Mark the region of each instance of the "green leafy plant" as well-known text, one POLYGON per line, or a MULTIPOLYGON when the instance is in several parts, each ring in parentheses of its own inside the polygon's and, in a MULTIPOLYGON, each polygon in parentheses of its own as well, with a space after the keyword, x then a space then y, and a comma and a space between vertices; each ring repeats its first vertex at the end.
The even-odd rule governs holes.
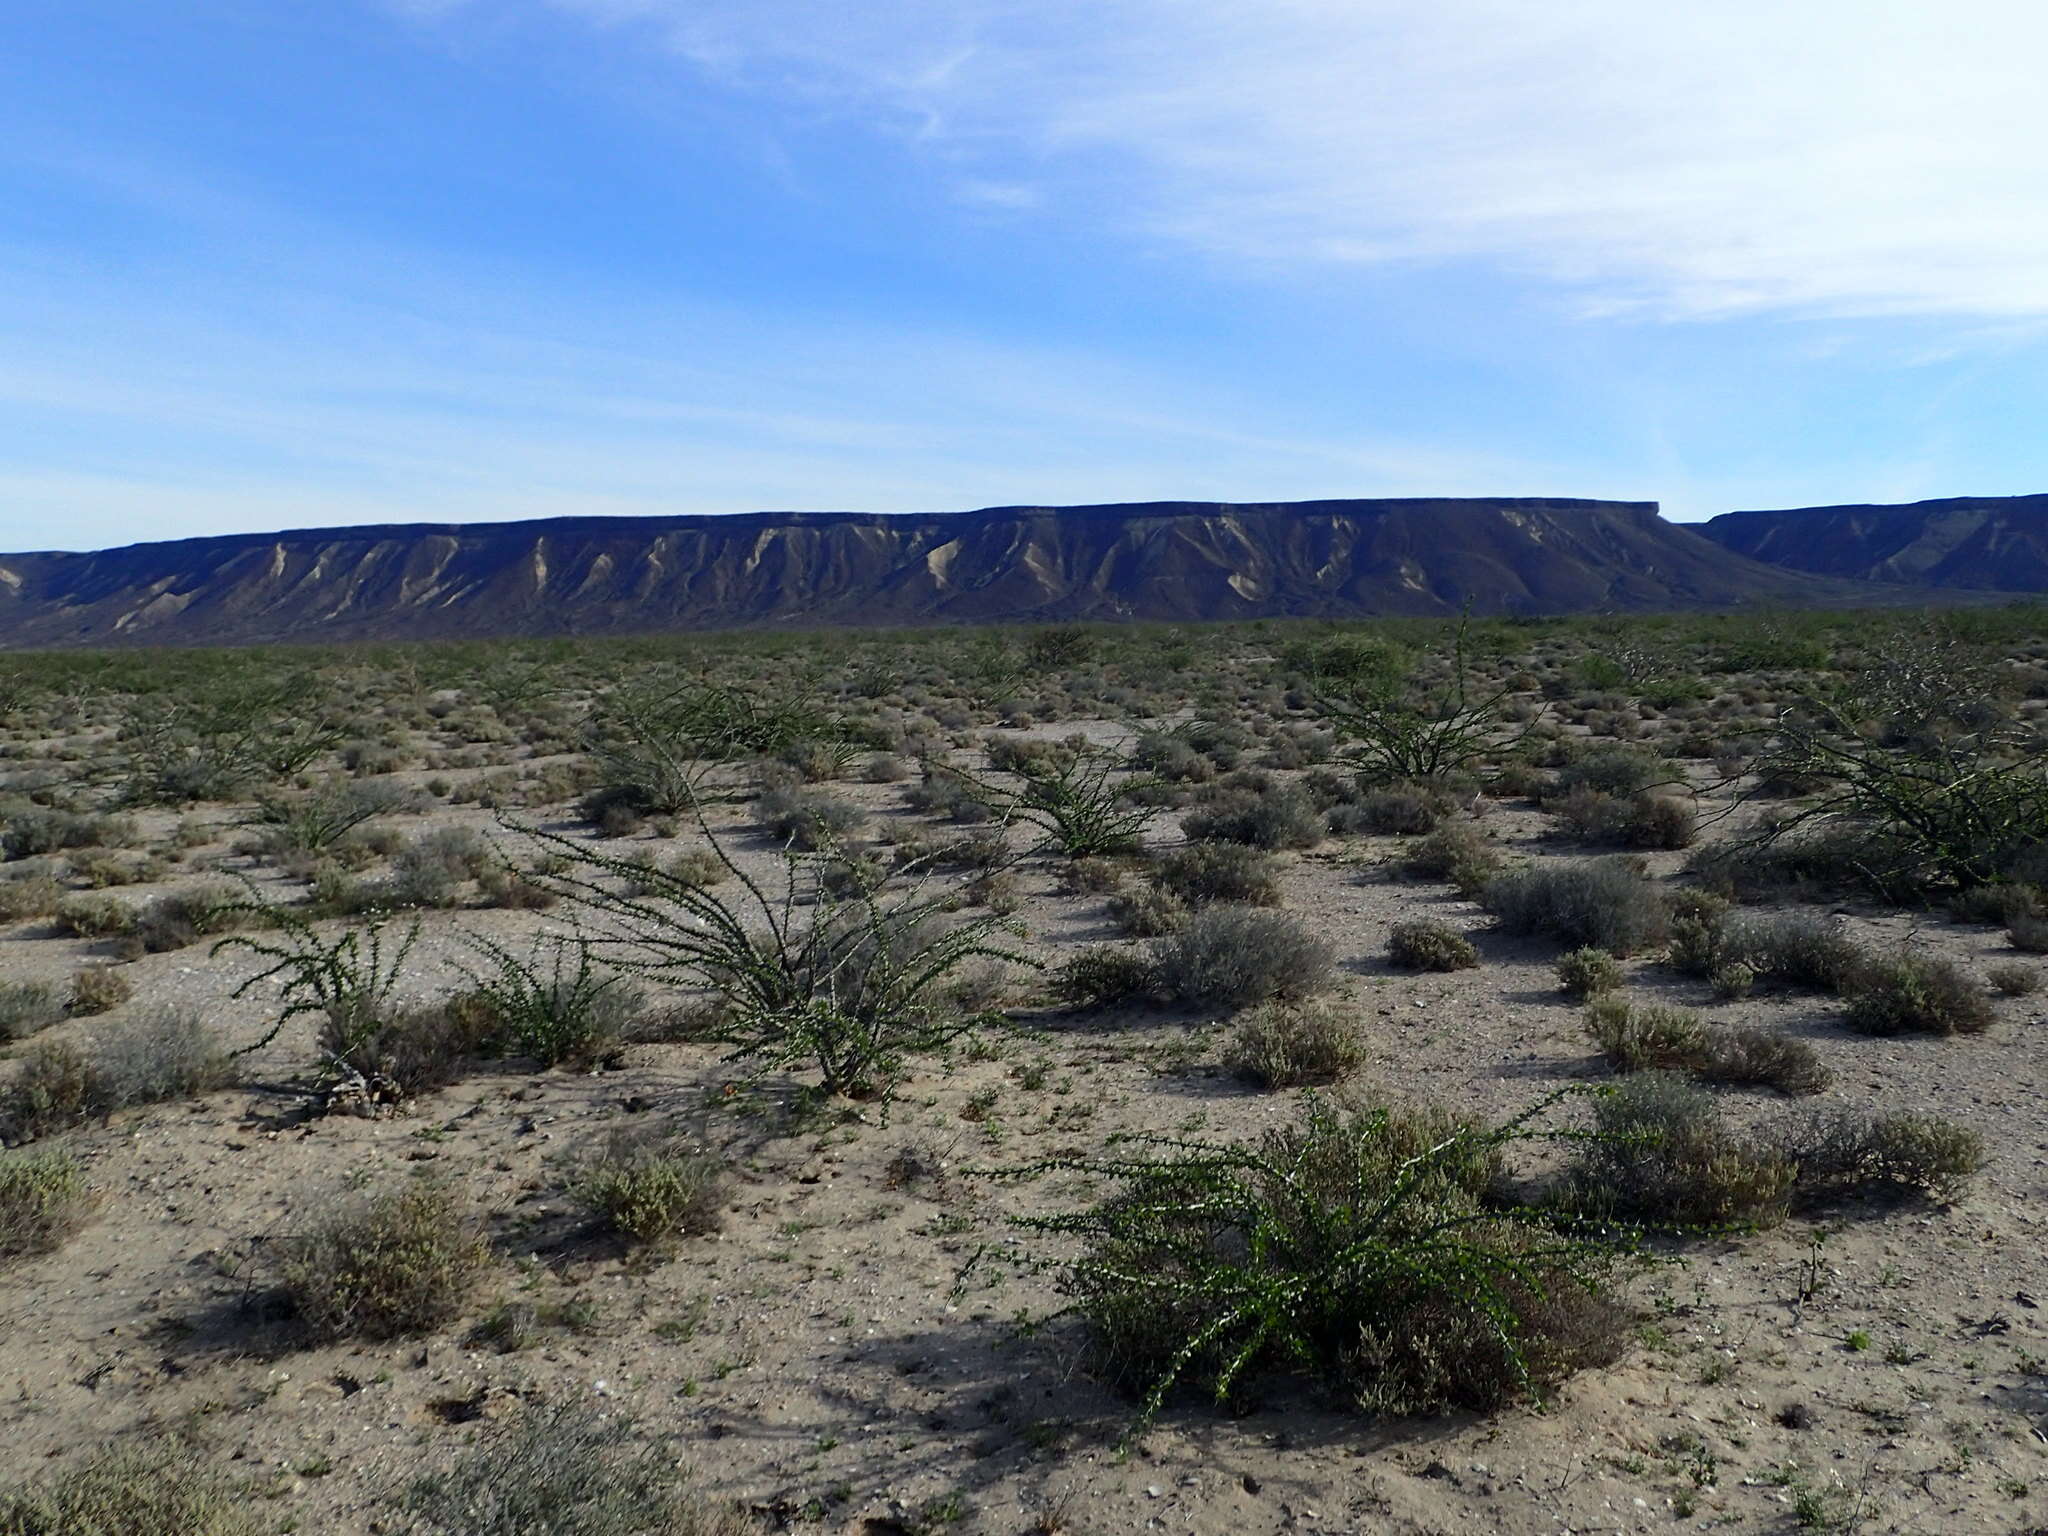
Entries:
POLYGON ((1510 685, 1482 685, 1472 656, 1469 620, 1459 621, 1447 656, 1440 658, 1442 680, 1428 685, 1392 670, 1376 668, 1342 677, 1326 673, 1317 676, 1314 700, 1318 714, 1341 741, 1337 758, 1372 783, 1410 781, 1431 785, 1471 771, 1488 757, 1501 755, 1514 749, 1532 721, 1510 723, 1507 707, 1515 691, 1510 685))
POLYGON ((735 1054, 772 1068, 815 1067, 828 1093, 866 1095, 884 1087, 908 1052, 934 1049, 976 1025, 976 1016, 955 1016, 946 1004, 947 983, 974 961, 1035 964, 996 941, 1003 924, 994 914, 953 921, 950 895, 922 875, 876 870, 848 880, 846 858, 836 852, 782 854, 779 880, 766 884, 734 863, 700 815, 700 831, 733 878, 718 888, 616 858, 543 830, 530 833, 558 853, 558 870, 535 878, 577 907, 587 921, 579 941, 625 976, 707 989, 724 1000, 717 1034, 735 1054))
POLYGON ((1537 1125, 1555 1099, 1491 1128, 1426 1110, 1373 1109, 1346 1115, 1311 1100, 1301 1123, 1245 1145, 1156 1136, 1121 1137, 1131 1154, 1051 1162, 1023 1172, 1065 1171, 1109 1181, 1110 1193, 1087 1209, 1020 1220, 1030 1230, 1079 1240, 1079 1251, 1059 1268, 1060 1281, 1106 1369, 1140 1396, 1139 1426, 1149 1421, 1177 1387, 1196 1388, 1222 1403, 1237 1399, 1253 1379, 1275 1372, 1307 1374, 1366 1412, 1425 1412, 1453 1404, 1483 1409, 1542 1392, 1576 1367, 1619 1351, 1623 1313, 1606 1299, 1605 1283, 1633 1246, 1618 1230, 1588 1233, 1537 1208, 1494 1198, 1506 1155, 1521 1144, 1555 1136, 1537 1125))
POLYGON ((590 1061, 616 1042, 645 1001, 642 993, 623 976, 598 965, 588 945, 566 935, 538 938, 524 958, 484 936, 473 934, 467 940, 489 963, 487 970, 471 976, 474 987, 468 1001, 490 1015, 492 1042, 499 1050, 535 1058, 548 1067, 567 1060, 590 1061))
POLYGON ((420 938, 421 926, 415 918, 395 945, 386 943, 386 923, 379 918, 362 928, 348 928, 331 941, 322 940, 310 920, 286 907, 264 908, 264 916, 278 936, 237 933, 217 942, 210 953, 216 957, 241 949, 268 963, 237 985, 230 997, 240 998, 265 983, 277 980, 279 1012, 263 1036, 231 1053, 238 1058, 265 1048, 296 1018, 316 1017, 325 1070, 336 1077, 366 1079, 377 1076, 377 1046, 397 1015, 397 989, 409 956, 420 938))
POLYGON ((1893 857, 1852 870, 1875 894, 1895 900, 1938 885, 1963 890, 2010 875, 2048 833, 2048 736, 2013 710, 1991 659, 1958 640, 1929 634, 1876 647, 1863 667, 1835 686, 1810 689, 1777 716, 1769 743, 1755 765, 1758 775, 1811 785, 1814 792, 1796 812, 1767 821, 1747 840, 1761 846, 1840 830, 1872 832, 1884 838, 1893 857))

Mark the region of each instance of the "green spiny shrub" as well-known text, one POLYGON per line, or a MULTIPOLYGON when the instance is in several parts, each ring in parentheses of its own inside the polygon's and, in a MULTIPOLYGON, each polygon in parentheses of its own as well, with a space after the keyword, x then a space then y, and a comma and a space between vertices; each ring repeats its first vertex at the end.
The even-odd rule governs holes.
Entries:
MULTIPOLYGON (((1003 921, 997 915, 953 920, 954 894, 922 879, 898 886, 894 872, 877 866, 871 878, 845 879, 845 855, 782 853, 782 879, 759 880, 725 859, 741 891, 731 896, 605 855, 589 845, 528 828, 560 862, 541 882, 575 907, 597 932, 580 940, 593 957, 631 979, 712 991, 726 1001, 719 1015, 724 1042, 738 1054, 776 1068, 816 1067, 828 1093, 863 1095, 885 1090, 910 1052, 938 1049, 982 1020, 959 1012, 947 995, 966 968, 979 962, 1036 967, 1035 961, 999 944, 1003 921)), ((700 817, 699 828, 722 858, 725 853, 700 817)))
POLYGON ((565 938, 537 939, 525 959, 481 935, 471 935, 470 942, 490 964, 483 974, 472 976, 471 1000, 491 1016, 491 1045, 509 1054, 532 1057, 548 1067, 567 1061, 591 1062, 614 1047, 645 1003, 644 991, 596 964, 587 946, 565 938))
POLYGON ((1541 1211, 1495 1200, 1506 1151, 1533 1135, 1526 1118, 1488 1129, 1430 1110, 1378 1109, 1342 1116, 1312 1102, 1302 1123, 1238 1146, 1132 1137, 1152 1154, 1052 1165, 1114 1181, 1110 1193, 1088 1210, 1027 1220, 1026 1225, 1080 1239, 1080 1250, 1062 1273, 1062 1286, 1089 1327, 1094 1352, 1106 1374, 1142 1397, 1141 1423, 1182 1387, 1231 1403, 1269 1374, 1309 1374, 1339 1400, 1369 1414, 1426 1413, 1454 1406, 1484 1411, 1542 1392, 1584 1364, 1612 1360, 1622 1347, 1626 1316, 1604 1289, 1622 1254, 1615 1241, 1548 1224, 1541 1211))

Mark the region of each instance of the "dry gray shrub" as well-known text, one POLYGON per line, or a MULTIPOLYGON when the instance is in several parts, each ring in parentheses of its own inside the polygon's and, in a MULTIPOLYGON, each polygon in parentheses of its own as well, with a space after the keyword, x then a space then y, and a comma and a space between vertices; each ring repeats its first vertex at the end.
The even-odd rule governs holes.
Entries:
POLYGON ((449 1469, 419 1476, 404 1492, 403 1506, 439 1536, 744 1536, 754 1528, 737 1510, 687 1494, 677 1467, 676 1448, 637 1438, 628 1422, 581 1403, 529 1404, 511 1421, 462 1454, 449 1469))

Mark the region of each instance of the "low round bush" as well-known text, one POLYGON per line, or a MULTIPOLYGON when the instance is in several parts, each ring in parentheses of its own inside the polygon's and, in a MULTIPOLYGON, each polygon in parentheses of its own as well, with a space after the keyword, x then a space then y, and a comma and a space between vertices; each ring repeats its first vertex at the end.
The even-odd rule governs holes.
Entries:
POLYGON ((1267 1004, 1247 1011, 1235 1023, 1225 1061, 1234 1073, 1270 1090, 1336 1082, 1354 1072, 1364 1061, 1364 1047, 1355 1017, 1323 1003, 1267 1004))
POLYGON ((662 1137, 624 1134, 613 1137, 579 1169, 573 1187, 576 1198, 612 1228, 635 1242, 653 1246, 665 1246, 682 1237, 713 1231, 719 1223, 725 1167, 715 1158, 662 1137))
POLYGON ((1289 914, 1239 906, 1215 905, 1197 912, 1179 932, 1153 941, 1153 958, 1162 988, 1171 998, 1189 1005, 1238 1009, 1277 999, 1294 1001, 1314 994, 1327 984, 1333 958, 1329 948, 1289 914))
POLYGON ((1561 989, 1573 998, 1586 998, 1618 990, 1624 985, 1624 973, 1618 961, 1605 950, 1586 945, 1568 953, 1558 961, 1557 972, 1561 989))
POLYGON ((107 965, 86 965, 73 972, 69 1009, 75 1015, 92 1016, 108 1012, 129 1000, 133 994, 133 985, 121 971, 107 965))
POLYGON ((67 1153, 55 1150, 27 1149, 0 1152, 0 1261, 53 1251, 84 1223, 94 1201, 80 1164, 67 1153))
POLYGON ((1388 934, 1388 963, 1398 969, 1444 972, 1476 967, 1479 963, 1479 953, 1469 940, 1440 921, 1426 919, 1398 924, 1388 934))
POLYGON ((1357 804, 1357 819, 1365 829, 1378 834, 1420 835, 1431 832, 1445 816, 1447 808, 1441 796, 1423 786, 1397 784, 1371 791, 1357 804))
POLYGON ((1894 1198, 1916 1194, 1947 1201, 1959 1195, 1986 1159, 1983 1139, 1977 1132, 1933 1116, 1910 1113, 1877 1116, 1844 1110, 1815 1116, 1792 1129, 1786 1138, 1797 1162, 1800 1194, 1809 1203, 1862 1195, 1894 1198))
POLYGON ((1132 1005, 1151 1001, 1160 988, 1158 969, 1151 954, 1112 945, 1096 945, 1076 953, 1055 972, 1050 985, 1056 998, 1069 1007, 1085 1009, 1132 1005))
POLYGON ((1668 907, 1662 890, 1642 875, 1635 862, 1620 856, 1573 864, 1541 864, 1500 876, 1486 885, 1480 901, 1509 932, 1546 935, 1577 947, 1594 946, 1624 957, 1663 942, 1668 930, 1668 907))
POLYGON ((1679 1072, 1646 1071, 1627 1078, 1594 1102, 1596 1137, 1583 1144, 1580 1159, 1571 1176, 1572 1202, 1584 1210, 1682 1226, 1772 1225, 1784 1217, 1797 1171, 1795 1161, 1779 1148, 1736 1135, 1724 1123, 1712 1096, 1679 1072))
POLYGON ((1675 776, 1675 770, 1668 762, 1634 747, 1616 745, 1591 748, 1576 756, 1557 771, 1556 782, 1560 792, 1568 793, 1580 788, 1615 796, 1632 795, 1675 776))
POLYGON ((1113 893, 1106 905, 1107 916, 1124 934, 1136 938, 1153 938, 1176 932, 1185 925, 1190 914, 1188 905, 1172 892, 1158 887, 1149 886, 1113 893))
POLYGON ((1267 850, 1314 847, 1323 837, 1324 821, 1307 795, 1292 785, 1280 785, 1261 792, 1233 794, 1186 816, 1181 825, 1189 840, 1232 842, 1267 850))
POLYGON ((1499 851, 1474 822, 1463 820, 1443 822, 1432 832, 1407 845, 1401 859, 1402 872, 1415 878, 1444 880, 1466 896, 1476 895, 1501 872, 1504 861, 1499 851))
POLYGON ((1986 978, 1996 991, 2008 996, 2027 996, 2039 991, 2042 985, 2041 973, 2036 967, 2015 963, 2007 963, 1987 967, 1986 978))
POLYGON ((490 1252, 476 1219, 450 1187, 417 1179, 372 1195, 345 1200, 321 1212, 307 1228, 285 1239, 280 1249, 279 1280, 296 1313, 316 1332, 327 1337, 389 1338, 433 1331, 459 1318, 490 1263, 490 1252))
POLYGON ((276 1526, 260 1519, 252 1493, 203 1463, 194 1449, 177 1439, 153 1433, 137 1443, 91 1450, 31 1483, 0 1488, 0 1532, 7 1536, 252 1536, 276 1526))
POLYGON ((1878 1036, 1922 1033, 1946 1036, 1983 1033, 1992 1026, 1996 1016, 1983 987, 1953 962, 1938 956, 1907 953, 1871 959, 1853 980, 1845 1023, 1855 1032, 1878 1036))
POLYGON ((1193 843, 1162 855, 1154 876, 1155 885, 1184 904, 1192 906, 1220 902, 1259 906, 1278 906, 1280 898, 1274 859, 1264 851, 1238 843, 1193 843))
POLYGON ((775 840, 803 852, 831 848, 865 824, 866 814, 860 807, 820 790, 772 789, 758 797, 753 808, 755 822, 775 840))
POLYGON ((757 1536, 759 1526, 735 1507, 697 1495, 686 1486, 673 1443, 641 1436, 626 1418, 588 1402, 571 1400, 545 1404, 529 1403, 445 1463, 418 1475, 404 1491, 404 1506, 421 1523, 405 1525, 423 1536, 757 1536))

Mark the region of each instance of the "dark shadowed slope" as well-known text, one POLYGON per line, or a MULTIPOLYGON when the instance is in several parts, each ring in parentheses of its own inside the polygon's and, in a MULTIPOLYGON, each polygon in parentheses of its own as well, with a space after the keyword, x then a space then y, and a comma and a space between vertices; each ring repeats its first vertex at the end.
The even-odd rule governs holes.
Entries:
POLYGON ((2048 494, 2010 497, 1939 499, 1899 505, 1849 505, 1773 511, 1737 511, 1717 517, 1702 526, 1703 533, 1732 551, 1791 569, 1824 575, 1935 587, 2029 592, 2048 591, 2048 494))
POLYGON ((947 515, 773 514, 660 518, 578 518, 491 525, 370 527, 182 540, 83 554, 0 555, 0 644, 16 646, 390 639, 762 626, 1136 619, 1196 621, 1271 616, 1431 615, 1470 603, 1480 612, 1535 613, 1870 600, 1870 592, 1759 564, 1659 517, 1654 504, 1529 498, 1311 502, 1247 505, 1172 502, 1062 508, 1010 507, 947 515))

